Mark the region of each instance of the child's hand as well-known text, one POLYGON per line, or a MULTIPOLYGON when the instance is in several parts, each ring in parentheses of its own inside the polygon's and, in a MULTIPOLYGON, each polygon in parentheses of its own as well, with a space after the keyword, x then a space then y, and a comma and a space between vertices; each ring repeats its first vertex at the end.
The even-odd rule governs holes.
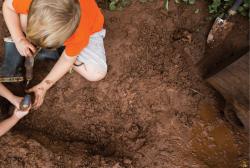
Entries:
POLYGON ((11 100, 11 102, 15 107, 19 109, 20 104, 23 98, 22 97, 14 96, 11 100))
POLYGON ((48 89, 43 83, 41 83, 37 85, 27 91, 29 93, 34 92, 35 96, 35 100, 33 105, 34 109, 37 109, 43 104, 44 98, 48 89))
POLYGON ((33 55, 36 51, 36 48, 26 39, 24 38, 20 40, 16 43, 15 44, 17 49, 20 54, 21 55, 26 57, 29 56, 27 57, 32 57, 33 55))
POLYGON ((27 111, 23 111, 19 110, 16 108, 13 115, 19 120, 20 119, 21 119, 29 113, 30 107, 27 111))

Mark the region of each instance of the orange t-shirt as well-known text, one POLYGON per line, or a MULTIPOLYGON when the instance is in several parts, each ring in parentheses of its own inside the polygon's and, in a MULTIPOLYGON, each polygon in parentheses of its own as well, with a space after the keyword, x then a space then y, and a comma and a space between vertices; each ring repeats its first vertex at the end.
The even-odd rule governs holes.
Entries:
MULTIPOLYGON (((81 17, 79 25, 75 32, 71 37, 66 40, 64 44, 66 48, 66 54, 69 56, 75 56, 79 55, 79 54, 83 48, 85 48, 88 44, 90 36, 91 35, 96 32, 100 31, 103 27, 104 22, 104 18, 102 14, 95 1, 96 0, 78 0, 80 1, 81 13, 81 17)), ((24 14, 28 14, 30 5, 32 1, 33 0, 13 0, 13 7, 17 13, 24 14)))

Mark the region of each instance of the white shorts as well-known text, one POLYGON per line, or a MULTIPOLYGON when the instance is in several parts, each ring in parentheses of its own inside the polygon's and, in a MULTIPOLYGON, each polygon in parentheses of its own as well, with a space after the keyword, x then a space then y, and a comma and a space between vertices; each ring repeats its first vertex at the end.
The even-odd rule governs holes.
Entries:
POLYGON ((106 30, 104 29, 100 30, 102 31, 97 32, 90 36, 89 42, 87 46, 82 50, 80 54, 77 58, 77 61, 84 63, 84 64, 86 67, 90 67, 96 70, 96 71, 107 72, 106 54, 105 53, 104 43, 103 39, 104 39, 106 34, 106 30))

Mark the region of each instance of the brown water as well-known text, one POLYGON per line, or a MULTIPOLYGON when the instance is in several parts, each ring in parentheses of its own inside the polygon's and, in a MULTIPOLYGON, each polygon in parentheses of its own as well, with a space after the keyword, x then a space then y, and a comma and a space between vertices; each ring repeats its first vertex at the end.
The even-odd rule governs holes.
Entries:
POLYGON ((218 118, 219 111, 212 105, 206 103, 202 103, 199 107, 200 117, 202 121, 201 123, 194 126, 192 130, 192 141, 191 141, 194 154, 198 159, 203 161, 208 167, 215 168, 248 168, 248 160, 240 158, 241 153, 240 148, 234 135, 230 128, 230 126, 225 124, 223 121, 218 118))

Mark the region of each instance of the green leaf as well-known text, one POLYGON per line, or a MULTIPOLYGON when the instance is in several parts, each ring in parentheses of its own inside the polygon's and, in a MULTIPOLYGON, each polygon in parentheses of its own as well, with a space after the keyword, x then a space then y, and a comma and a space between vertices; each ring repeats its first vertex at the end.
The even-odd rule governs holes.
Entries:
POLYGON ((180 2, 180 0, 174 0, 176 1, 174 2, 179 4, 180 2))
POLYGON ((244 8, 248 9, 249 8, 249 4, 248 3, 244 3, 243 6, 244 8))
POLYGON ((188 3, 192 5, 195 3, 195 0, 189 0, 188 3))
POLYGON ((167 11, 169 8, 169 1, 168 0, 164 0, 164 7, 167 11))
POLYGON ((116 10, 116 1, 112 1, 109 6, 109 9, 112 11, 116 10))
POLYGON ((128 4, 129 6, 130 0, 122 0, 121 5, 122 7, 126 7, 128 4))
POLYGON ((218 8, 221 4, 221 0, 213 0, 213 2, 210 6, 209 4, 209 13, 216 13, 218 10, 218 8))
POLYGON ((249 5, 250 4, 250 0, 244 0, 244 4, 245 3, 249 5))
POLYGON ((243 12, 244 10, 244 9, 241 5, 238 9, 239 12, 243 12))

